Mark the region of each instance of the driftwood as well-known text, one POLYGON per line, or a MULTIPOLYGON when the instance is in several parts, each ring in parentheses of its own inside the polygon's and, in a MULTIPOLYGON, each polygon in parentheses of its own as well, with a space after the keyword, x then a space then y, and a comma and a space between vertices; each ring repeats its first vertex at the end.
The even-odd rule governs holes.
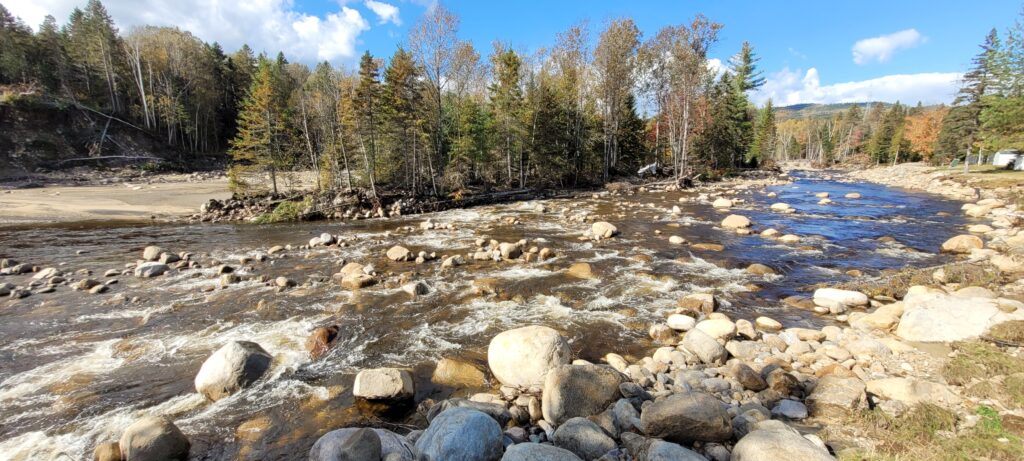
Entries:
POLYGON ((96 160, 117 159, 124 159, 141 160, 139 159, 151 160, 164 161, 164 159, 159 157, 147 156, 98 156, 94 157, 86 157, 67 159, 62 160, 57 163, 62 164, 67 162, 80 161, 96 160))

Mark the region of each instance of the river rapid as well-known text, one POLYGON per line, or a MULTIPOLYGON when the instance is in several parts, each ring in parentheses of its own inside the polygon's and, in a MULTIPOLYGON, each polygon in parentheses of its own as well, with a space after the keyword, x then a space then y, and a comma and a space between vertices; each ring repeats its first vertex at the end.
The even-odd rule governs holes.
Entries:
MULTIPOLYGON (((480 389, 450 389, 430 384, 432 365, 445 356, 470 361, 486 369, 486 345, 496 333, 527 324, 544 324, 564 333, 577 357, 597 362, 607 352, 638 356, 652 349, 646 329, 672 312, 681 295, 712 291, 722 300, 722 310, 735 319, 768 315, 788 326, 821 325, 829 321, 780 301, 819 283, 838 284, 851 278, 845 272, 855 268, 870 277, 885 269, 940 264, 948 257, 935 254, 944 240, 958 233, 967 222, 959 213, 960 203, 935 196, 869 184, 834 181, 819 174, 799 174, 789 183, 731 191, 726 195, 745 200, 730 210, 717 210, 697 195, 716 191, 642 192, 635 195, 602 195, 498 205, 382 220, 265 225, 117 225, 90 223, 0 228, 0 256, 45 267, 56 266, 75 280, 77 270, 90 270, 96 279, 119 279, 105 294, 91 294, 60 285, 55 292, 0 302, 0 460, 88 460, 96 443, 116 440, 127 425, 143 414, 169 415, 191 440, 193 460, 306 459, 312 443, 327 430, 356 425, 384 426, 401 431, 423 423, 412 411, 382 415, 352 401, 351 385, 358 370, 393 365, 415 369, 418 401, 476 392, 480 389), (208 354, 230 340, 256 341, 275 357, 270 372, 254 386, 213 404, 194 392, 193 378, 208 354), (476 261, 441 272, 440 261, 391 263, 383 253, 397 243, 411 250, 464 255, 475 250, 478 237, 553 249, 557 257, 542 262, 476 261), (126 275, 104 278, 104 272, 135 262, 147 244, 191 253, 205 268, 177 271, 150 280, 126 275), (373 265, 386 282, 358 291, 345 290, 330 279, 346 261, 373 265), (301 286, 283 291, 251 279, 221 289, 214 266, 217 261, 235 266, 241 275, 289 276, 301 286), (755 235, 743 236, 717 226, 730 212, 751 218, 754 232, 769 228, 801 236, 801 243, 787 244, 755 235), (241 266, 239 258, 261 256, 271 245, 301 245, 325 231, 342 236, 347 246, 288 251, 241 266), (340 325, 339 341, 323 358, 311 360, 303 344, 315 326, 340 325), (597 242, 581 239, 590 219, 615 223, 621 235, 597 242), (598 278, 585 281, 567 276, 564 269, 576 262, 589 262, 598 278), (400 288, 400 280, 425 281, 432 293, 414 299, 400 288), (721 243, 721 252, 668 243, 672 234, 694 243, 721 243), (779 275, 751 275, 744 269, 753 262, 773 267, 779 275), (785 214, 768 210, 773 202, 788 202, 797 212, 785 214), (421 230, 419 224, 428 218, 454 229, 421 230), (478 294, 473 282, 485 280, 497 294, 478 294), (818 192, 829 192, 834 204, 818 205, 818 192), (844 199, 847 192, 860 192, 861 199, 844 199), (881 236, 894 236, 896 243, 878 241, 881 236)), ((27 285, 30 275, 0 277, 0 282, 27 285)))

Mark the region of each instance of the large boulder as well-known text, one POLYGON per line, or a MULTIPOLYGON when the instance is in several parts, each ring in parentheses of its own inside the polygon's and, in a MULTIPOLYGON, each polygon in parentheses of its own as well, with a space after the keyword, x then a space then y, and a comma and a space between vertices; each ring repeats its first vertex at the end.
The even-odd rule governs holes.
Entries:
POLYGON ((961 402, 961 398, 950 390, 947 386, 937 383, 912 378, 893 377, 866 381, 866 391, 883 399, 899 401, 909 405, 915 405, 921 403, 928 403, 945 407, 949 407, 957 405, 961 402))
POLYGON ((596 238, 609 238, 614 236, 619 233, 618 229, 610 223, 602 221, 593 223, 592 228, 591 227, 592 235, 596 238))
POLYGON ((93 461, 124 461, 118 442, 105 442, 96 446, 93 453, 93 461))
POLYGON ((545 420, 556 426, 574 417, 587 417, 600 413, 619 398, 619 385, 626 380, 625 376, 610 367, 598 365, 563 365, 549 371, 544 382, 542 398, 542 412, 545 420))
POLYGON ((728 356, 728 352, 717 340, 706 333, 698 329, 692 329, 685 334, 680 344, 683 348, 697 356, 703 363, 710 364, 717 364, 724 363, 728 356))
POLYGON ((552 440, 555 445, 570 451, 579 457, 586 460, 593 460, 601 457, 606 453, 616 448, 616 442, 604 432, 600 426, 585 418, 575 417, 566 421, 555 430, 552 440))
POLYGON ((471 408, 477 410, 486 414, 495 420, 499 425, 499 427, 505 427, 512 418, 511 413, 504 403, 482 402, 460 398, 452 398, 437 403, 430 408, 426 415, 427 421, 430 422, 439 415, 450 408, 463 407, 471 408))
POLYGON ((460 388, 478 388, 486 386, 487 380, 484 372, 475 365, 471 363, 448 358, 444 358, 438 362, 432 375, 431 382, 438 385, 448 386, 460 388))
POLYGON ((360 458, 352 455, 362 455, 368 452, 372 453, 374 446, 379 452, 378 459, 390 456, 397 461, 416 461, 416 452, 414 446, 406 438, 385 429, 353 428, 343 428, 329 432, 318 439, 311 449, 309 455, 309 461, 360 461, 364 459, 373 459, 372 457, 360 458), (371 432, 376 438, 376 443, 371 435, 367 431, 371 432))
POLYGON ((661 438, 673 442, 687 444, 697 441, 706 442, 723 442, 732 438, 732 429, 730 417, 719 400, 708 394, 697 392, 690 392, 671 395, 644 408, 641 414, 641 427, 644 433, 651 437, 661 438))
POLYGON ((807 397, 806 402, 813 416, 839 417, 867 408, 867 397, 865 393, 865 384, 857 377, 844 377, 837 375, 827 375, 819 380, 812 393, 807 397))
POLYGON ((224 398, 250 385, 256 381, 270 368, 272 357, 259 345, 253 342, 245 341, 233 341, 226 344, 212 354, 202 365, 195 378, 195 389, 201 394, 214 401, 224 398))
POLYGON ((790 428, 773 425, 764 425, 771 429, 760 429, 752 431, 740 439, 734 447, 731 456, 731 461, 758 461, 781 460, 818 461, 831 461, 835 459, 828 452, 790 428))
POLYGON ((941 248, 943 252, 963 254, 969 253, 973 250, 983 248, 984 243, 980 237, 973 235, 965 234, 953 237, 944 242, 941 248))
POLYGON ((747 218, 743 216, 734 214, 726 217, 721 223, 721 227, 728 229, 734 229, 747 228, 751 226, 751 221, 747 218))
POLYGON ((556 331, 548 327, 535 325, 509 330, 496 335, 491 341, 488 348, 488 364, 495 378, 504 385, 526 388, 533 386, 542 386, 547 372, 558 366, 568 364, 572 358, 572 352, 566 340, 556 331))
POLYGON ((572 452, 552 445, 537 443, 521 443, 510 446, 505 452, 500 461, 583 461, 572 452))
POLYGON ((352 392, 355 397, 371 400, 402 400, 412 398, 415 393, 412 375, 406 370, 394 368, 379 368, 360 371, 355 378, 352 392))
POLYGON ((718 198, 711 204, 715 208, 723 209, 732 208, 733 204, 732 200, 725 198, 718 198))
POLYGON ((398 262, 410 261, 410 260, 414 259, 412 252, 405 247, 396 245, 387 250, 386 255, 390 260, 398 262))
POLYGON ((190 443, 188 439, 174 423, 164 417, 147 416, 138 420, 125 429, 118 443, 123 457, 127 461, 176 460, 184 461, 188 459, 190 447, 190 443))
POLYGON ((436 417, 416 441, 415 446, 425 461, 495 461, 501 459, 503 450, 501 429, 496 421, 486 414, 475 409, 464 407, 459 407, 446 410, 436 417))
POLYGON ((932 291, 916 290, 909 293, 903 300, 904 309, 896 330, 896 335, 905 340, 919 342, 951 342, 975 339, 983 335, 993 326, 1009 320, 1024 320, 1024 312, 1019 310, 1012 313, 1003 312, 999 307, 997 300, 981 297, 970 297, 952 296, 932 291))
POLYGON ((705 461, 708 459, 697 453, 678 444, 659 440, 653 440, 647 448, 646 455, 646 461, 705 461))
POLYGON ((519 258, 522 254, 522 246, 516 243, 512 243, 504 242, 505 243, 500 243, 498 248, 502 258, 506 260, 519 258))
POLYGON ((155 261, 159 260, 161 255, 164 251, 161 247, 157 246, 148 246, 143 250, 142 259, 146 261, 155 261))

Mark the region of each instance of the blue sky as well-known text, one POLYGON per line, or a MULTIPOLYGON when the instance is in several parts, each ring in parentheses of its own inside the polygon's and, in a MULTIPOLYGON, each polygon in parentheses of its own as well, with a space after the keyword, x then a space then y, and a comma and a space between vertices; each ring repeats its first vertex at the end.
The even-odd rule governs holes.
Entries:
MULTIPOLYGON (((725 61, 748 39, 761 57, 760 67, 770 82, 754 98, 761 103, 770 96, 779 104, 806 102, 841 102, 866 99, 941 102, 950 101, 959 75, 968 65, 982 39, 993 26, 1002 32, 1020 17, 1021 0, 988 0, 969 2, 944 0, 922 1, 696 1, 524 0, 502 3, 484 1, 454 0, 443 4, 461 17, 460 38, 471 41, 482 54, 489 54, 493 40, 508 42, 516 49, 528 52, 553 44, 555 34, 582 20, 588 20, 594 40, 608 19, 631 16, 646 36, 652 36, 662 26, 687 22, 699 12, 724 25, 719 43, 712 50, 712 57, 725 61)), ((178 25, 209 41, 219 41, 230 50, 245 42, 272 53, 281 48, 294 60, 312 63, 323 58, 350 67, 364 50, 388 57, 428 6, 431 0, 259 0, 243 1, 187 0, 107 0, 105 4, 124 31, 137 24, 178 25)), ((85 0, 0 0, 14 12, 35 26, 47 12, 62 21, 74 6, 84 4, 85 0)))

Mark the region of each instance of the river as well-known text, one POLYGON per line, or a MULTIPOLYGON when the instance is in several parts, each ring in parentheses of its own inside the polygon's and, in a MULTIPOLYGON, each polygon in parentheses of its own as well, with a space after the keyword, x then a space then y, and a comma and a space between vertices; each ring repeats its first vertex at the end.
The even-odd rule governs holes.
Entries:
MULTIPOLYGON (((735 193, 746 201, 729 211, 715 210, 708 203, 678 202, 696 192, 651 192, 628 196, 589 196, 473 208, 382 220, 265 225, 119 225, 92 223, 0 228, 0 255, 69 273, 89 269, 100 280, 106 271, 135 261, 147 244, 192 253, 206 266, 148 280, 122 275, 106 294, 93 295, 61 286, 53 293, 0 302, 0 460, 89 459, 96 443, 118 439, 121 430, 142 414, 168 414, 191 439, 193 459, 304 459, 318 435, 349 424, 405 427, 419 423, 416 415, 375 415, 351 401, 353 375, 365 367, 400 366, 416 369, 418 400, 472 391, 430 385, 431 364, 446 356, 486 365, 486 344, 497 332, 526 324, 544 324, 564 332, 578 358, 596 361, 606 353, 641 354, 651 349, 646 328, 672 311, 682 294, 714 291, 723 301, 722 311, 737 319, 768 315, 788 326, 827 323, 825 318, 783 304, 780 300, 819 282, 845 282, 849 268, 876 275, 882 269, 939 264, 947 257, 934 254, 944 240, 962 231, 961 204, 935 196, 863 183, 845 183, 806 173, 791 183, 735 193), (212 404, 194 392, 193 379, 204 359, 227 340, 254 340, 275 356, 272 371, 252 388, 212 404), (545 262, 476 262, 442 272, 438 260, 424 264, 389 262, 383 252, 394 244, 441 254, 470 253, 477 238, 505 241, 530 240, 529 246, 550 247, 558 256, 545 262), (346 262, 372 263, 388 282, 357 292, 342 289, 329 279, 346 262), (244 275, 286 276, 310 284, 282 292, 251 279, 221 290, 213 266, 217 260, 233 265, 244 275), (803 237, 801 243, 788 245, 754 235, 744 237, 715 227, 730 212, 749 217, 757 230, 770 227, 803 237), (324 231, 343 236, 348 246, 289 251, 242 267, 238 258, 263 254, 271 245, 300 245, 324 231), (341 325, 340 342, 324 357, 313 362, 302 345, 311 329, 328 323, 341 325), (590 224, 579 220, 587 216, 614 223, 622 234, 596 243, 579 239, 590 224), (580 261, 591 262, 598 280, 568 278, 564 268, 580 261), (427 282, 433 292, 414 299, 399 288, 399 278, 427 282), (667 242, 670 235, 724 246, 724 251, 709 251, 667 242), (780 275, 756 276, 743 270, 754 261, 772 266, 780 275), (475 295, 473 280, 492 279, 498 295, 475 295), (786 202, 798 211, 790 215, 768 211, 773 202, 786 202), (419 223, 428 218, 455 229, 420 230, 419 223), (819 206, 816 192, 828 192, 836 203, 819 206), (844 199, 847 192, 861 192, 862 199, 844 199), (898 243, 880 243, 880 236, 894 236, 898 243)), ((7 276, 0 281, 24 284, 30 276, 7 276)))

